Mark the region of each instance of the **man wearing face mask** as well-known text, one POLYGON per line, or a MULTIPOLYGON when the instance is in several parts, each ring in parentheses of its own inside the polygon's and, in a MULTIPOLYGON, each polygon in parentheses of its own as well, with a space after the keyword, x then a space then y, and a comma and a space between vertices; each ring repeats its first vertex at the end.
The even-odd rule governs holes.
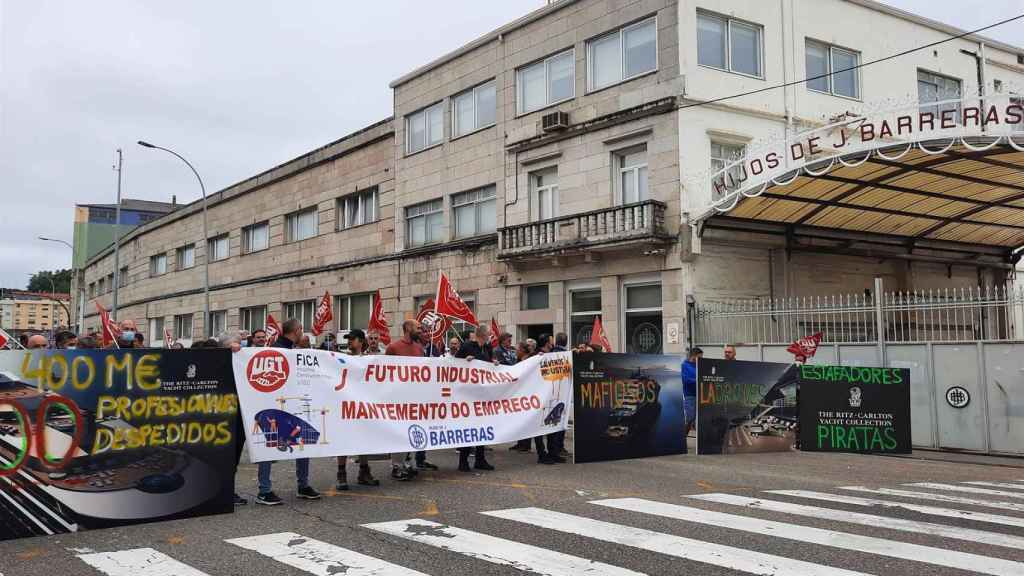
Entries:
POLYGON ((55 347, 58 349, 73 349, 77 348, 78 342, 78 338, 75 333, 68 331, 60 331, 55 336, 55 347))
POLYGON ((134 320, 129 319, 127 320, 122 320, 119 325, 121 332, 117 339, 118 348, 135 348, 137 344, 136 336, 137 332, 137 326, 134 320))

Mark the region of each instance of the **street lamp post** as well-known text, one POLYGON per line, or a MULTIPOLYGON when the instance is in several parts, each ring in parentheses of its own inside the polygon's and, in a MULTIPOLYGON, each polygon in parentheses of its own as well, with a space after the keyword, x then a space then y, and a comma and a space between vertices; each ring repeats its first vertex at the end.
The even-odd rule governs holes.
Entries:
MULTIPOLYGON (((38 236, 38 239, 45 241, 55 242, 63 244, 72 250, 73 259, 77 259, 77 253, 72 245, 64 240, 48 238, 42 236, 38 236)), ((70 310, 61 302, 57 302, 63 307, 67 317, 69 329, 70 328, 72 321, 70 310)), ((51 291, 52 299, 57 300, 53 296, 55 293, 55 285, 51 276, 49 279, 51 283, 51 291)), ((79 324, 76 328, 76 331, 81 330, 81 318, 82 314, 80 312, 79 317, 79 324)), ((79 306, 80 310, 84 310, 84 305, 81 301, 81 296, 79 299, 79 306)), ((77 272, 73 263, 72 270, 77 281, 77 272)), ((80 282, 78 282, 80 291, 81 292, 80 282)))
POLYGON ((209 336, 210 324, 209 268, 210 252, 208 231, 207 208, 207 196, 205 190, 205 186, 198 172, 190 162, 175 151, 140 140, 136 143, 143 147, 161 150, 169 153, 177 157, 189 167, 197 179, 201 188, 203 203, 203 229, 205 257, 204 258, 204 279, 203 283, 204 299, 204 330, 209 336))

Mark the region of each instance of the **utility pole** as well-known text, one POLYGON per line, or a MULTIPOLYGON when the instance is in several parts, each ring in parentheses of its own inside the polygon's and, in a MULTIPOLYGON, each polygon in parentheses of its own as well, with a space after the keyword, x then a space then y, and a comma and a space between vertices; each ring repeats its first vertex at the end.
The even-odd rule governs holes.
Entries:
POLYGON ((121 217, 121 200, 122 170, 123 156, 122 151, 119 147, 116 152, 117 154, 117 163, 114 169, 117 173, 117 195, 115 213, 115 228, 113 274, 113 288, 111 312, 111 318, 117 318, 118 300, 118 293, 120 281, 119 250, 121 217))

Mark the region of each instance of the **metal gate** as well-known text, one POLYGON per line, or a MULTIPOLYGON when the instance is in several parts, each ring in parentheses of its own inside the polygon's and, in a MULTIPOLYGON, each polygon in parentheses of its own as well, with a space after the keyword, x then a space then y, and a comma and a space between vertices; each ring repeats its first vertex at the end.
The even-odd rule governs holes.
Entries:
POLYGON ((885 293, 880 279, 876 279, 874 290, 862 294, 692 303, 689 316, 692 345, 702 346, 706 357, 721 358, 724 344, 736 345, 738 359, 784 362, 793 361, 786 347, 798 338, 821 332, 824 338, 812 363, 849 365, 902 367, 911 369, 912 438, 916 447, 1024 455, 1024 288, 984 287, 885 293))

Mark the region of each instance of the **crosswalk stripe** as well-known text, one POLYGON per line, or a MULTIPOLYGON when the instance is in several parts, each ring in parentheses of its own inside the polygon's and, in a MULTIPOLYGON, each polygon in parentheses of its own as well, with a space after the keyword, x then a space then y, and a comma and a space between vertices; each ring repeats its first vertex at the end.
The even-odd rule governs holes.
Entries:
POLYGON ((1020 512, 1024 512, 1024 504, 1011 502, 991 501, 952 495, 885 488, 869 488, 861 486, 846 486, 838 489, 853 491, 909 498, 987 507, 1020 512))
POLYGON ((689 497, 694 499, 744 507, 756 510, 764 510, 802 516, 917 533, 929 534, 949 538, 1019 549, 1024 549, 1024 537, 920 521, 874 515, 835 509, 810 506, 779 501, 761 499, 729 494, 703 494, 689 497))
POLYGON ((766 493, 831 502, 865 506, 889 508, 898 508, 930 515, 969 520, 1018 527, 1024 527, 1024 518, 1015 517, 922 505, 904 503, 895 501, 799 490, 771 490, 766 493))
POLYGON ((289 532, 285 532, 225 540, 225 542, 250 550, 255 551, 276 561, 318 576, 328 576, 336 574, 344 574, 348 576, 427 576, 422 573, 344 548, 289 532))
POLYGON ((946 491, 963 492, 973 494, 979 494, 1024 499, 1024 493, 1018 493, 966 486, 962 486, 950 484, 924 482, 918 483, 906 484, 908 486, 946 491))
POLYGON ((1017 490, 1024 490, 1024 484, 1000 482, 973 481, 971 482, 965 482, 965 484, 969 484, 973 485, 994 487, 999 488, 1005 488, 1017 490))
POLYGON ((511 567, 541 576, 643 576, 642 573, 567 554, 509 540, 420 519, 367 524, 363 527, 461 554, 492 563, 511 567))
POLYGON ((735 515, 635 498, 597 500, 590 503, 612 508, 632 511, 792 540, 919 562, 1000 576, 1019 576, 1024 573, 1024 563, 938 548, 894 541, 878 538, 744 516, 735 515))
POLYGON ((78 555, 79 559, 108 576, 210 576, 205 573, 180 562, 152 548, 140 548, 136 549, 78 555))
POLYGON ((486 515, 645 550, 702 563, 755 574, 786 574, 790 576, 866 576, 862 573, 769 554, 703 541, 537 508, 522 508, 482 512, 486 515))

